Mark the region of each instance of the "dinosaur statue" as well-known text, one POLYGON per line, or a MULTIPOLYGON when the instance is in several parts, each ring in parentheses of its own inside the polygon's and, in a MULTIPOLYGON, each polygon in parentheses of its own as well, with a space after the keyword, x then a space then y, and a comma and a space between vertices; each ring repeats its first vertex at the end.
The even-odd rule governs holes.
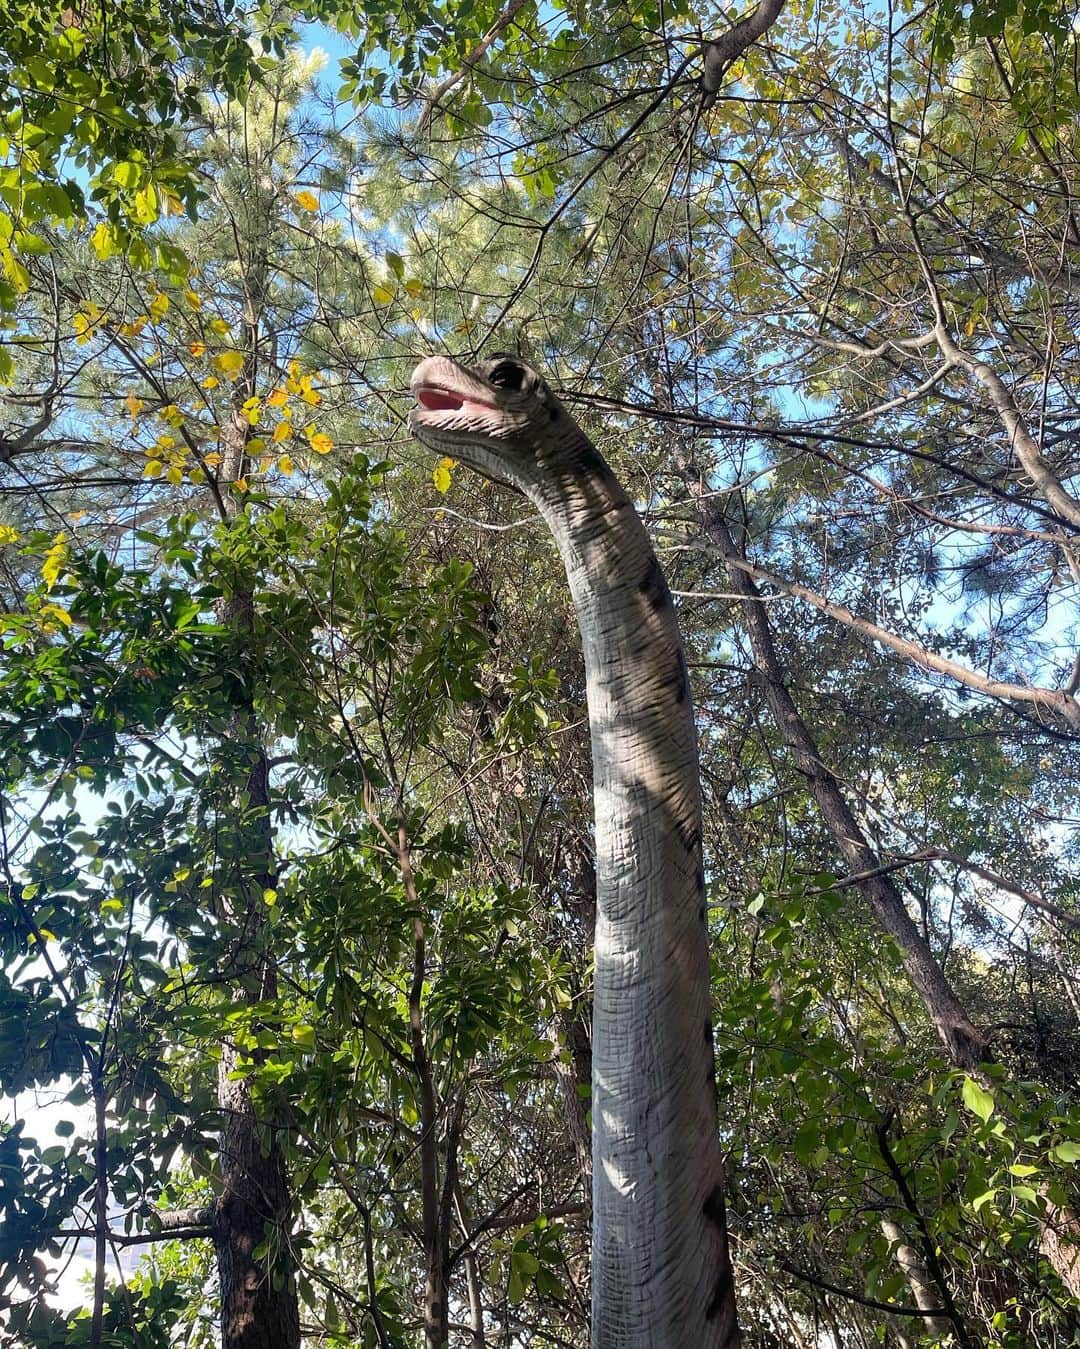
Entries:
POLYGON ((738 1342, 734 1289, 726 1234, 715 1092, 697 743, 684 654, 670 593, 640 518, 604 460, 537 373, 517 357, 499 354, 470 369, 440 355, 423 360, 412 376, 412 432, 424 445, 524 494, 545 519, 565 564, 584 645, 594 776, 597 894, 592 1078, 593 1154, 592 1349, 732 1349, 738 1342))

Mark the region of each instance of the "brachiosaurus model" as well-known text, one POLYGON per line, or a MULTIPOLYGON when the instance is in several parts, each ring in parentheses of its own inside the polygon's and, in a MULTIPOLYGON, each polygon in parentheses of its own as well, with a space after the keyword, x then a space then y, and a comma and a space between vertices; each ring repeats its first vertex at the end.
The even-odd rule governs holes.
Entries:
POLYGON ((733 1281, 726 1237, 714 1075, 697 741, 683 651, 671 596, 642 523, 607 464, 535 371, 516 357, 499 354, 470 369, 438 355, 424 360, 413 373, 411 430, 424 445, 524 494, 542 515, 554 537, 568 575, 584 647, 594 774, 597 894, 592 1076, 593 1160, 592 1349, 732 1349, 738 1342, 733 1281))

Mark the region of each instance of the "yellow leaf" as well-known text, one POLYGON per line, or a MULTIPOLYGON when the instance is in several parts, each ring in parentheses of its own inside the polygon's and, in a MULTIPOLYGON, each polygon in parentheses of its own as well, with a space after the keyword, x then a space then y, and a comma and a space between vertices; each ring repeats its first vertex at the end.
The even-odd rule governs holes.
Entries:
POLYGON ((236 490, 240 492, 246 492, 248 489, 248 482, 246 477, 241 477, 235 481, 233 485, 236 490))
POLYGON ((191 309, 197 312, 202 308, 203 302, 201 296, 193 290, 189 289, 184 292, 184 297, 186 302, 191 309))
POLYGON ((188 473, 189 479, 193 484, 203 484, 206 480, 206 474, 202 469, 196 466, 191 468, 188 473))
POLYGON ((278 424, 273 433, 272 439, 275 444, 279 444, 290 438, 293 433, 292 427, 287 422, 283 422, 278 424))
POLYGON ((168 425, 175 428, 183 424, 183 414, 176 404, 168 404, 158 414, 161 419, 168 425))
POLYGON ((80 346, 87 344, 94 335, 94 326, 92 320, 86 315, 82 313, 76 313, 72 319, 72 326, 76 339, 76 344, 80 346))
POLYGON ((249 454, 254 456, 260 454, 265 448, 265 439, 262 437, 251 437, 247 442, 246 449, 249 454))
POLYGON ((299 206, 308 211, 317 211, 319 208, 319 200, 310 190, 304 190, 294 195, 294 199, 299 206))
POLYGON ((90 241, 93 249, 98 258, 103 261, 108 260, 115 250, 116 236, 115 227, 105 222, 101 222, 92 233, 90 241))
POLYGON ((243 370, 245 359, 243 353, 234 349, 229 349, 220 353, 213 358, 214 365, 223 373, 232 380, 238 379, 243 370))
POLYGON ((176 445, 176 438, 167 434, 161 434, 156 441, 156 448, 163 450, 168 450, 172 448, 176 445))
POLYGON ((163 317, 170 307, 170 300, 168 295, 163 292, 157 292, 151 301, 149 307, 150 316, 154 321, 158 321, 163 317))
POLYGON ((379 306, 386 306, 392 303, 395 293, 392 287, 385 284, 380 284, 373 289, 371 296, 374 303, 379 306))
POLYGON ((145 406, 142 400, 132 393, 127 395, 123 402, 132 419, 136 419, 145 406))
POLYGON ((316 433, 309 436, 309 443, 312 449, 317 453, 321 455, 329 453, 334 447, 334 443, 330 437, 324 433, 316 433))
POLYGON ((20 536, 17 530, 9 525, 0 525, 0 546, 8 545, 17 542, 20 536))
POLYGON ((201 381, 201 387, 207 390, 211 390, 219 386, 219 381, 216 376, 211 375, 201 381))
POLYGON ((447 493, 451 485, 452 480, 451 473, 444 461, 440 461, 436 466, 433 472, 433 480, 436 490, 443 494, 447 493))
POLYGON ((176 465, 171 465, 165 474, 166 480, 173 485, 180 485, 183 480, 183 471, 176 465))
POLYGON ((212 451, 203 456, 203 460, 205 464, 211 467, 217 467, 222 461, 222 454, 216 451, 212 451))
POLYGON ((5 246, 0 251, 0 267, 15 291, 20 294, 24 293, 30 288, 30 275, 28 271, 14 256, 10 249, 5 246))
POLYGON ((119 325, 119 331, 122 336, 131 337, 135 337, 139 336, 149 319, 149 315, 143 315, 132 321, 123 323, 119 325))
POLYGON ((262 399, 258 396, 254 396, 247 399, 243 404, 241 410, 247 421, 250 426, 256 426, 260 420, 262 399))
POLYGON ((54 537, 53 545, 47 550, 42 568, 42 576, 45 581, 47 590, 51 590, 63 573, 69 553, 68 547, 61 533, 54 537))
POLYGON ((273 390, 266 400, 268 406, 276 408, 284 406, 288 400, 288 392, 283 388, 279 387, 273 390))
POLYGON ((157 193, 153 183, 148 183, 137 192, 134 199, 134 211, 135 219, 141 224, 152 224, 158 217, 159 211, 158 206, 157 193))
POLYGON ((226 335, 230 331, 228 322, 221 318, 216 318, 211 320, 209 326, 212 332, 218 335, 226 335))
POLYGON ((38 612, 39 619, 48 617, 57 619, 64 627, 70 627, 73 621, 69 612, 65 609, 53 603, 49 603, 41 606, 38 612))
POLYGON ((320 404, 322 400, 322 395, 317 391, 309 387, 302 390, 302 397, 305 402, 311 405, 316 406, 320 404))
POLYGON ((281 473, 287 476, 293 472, 293 462, 290 456, 286 453, 281 455, 278 461, 278 468, 281 473))
POLYGON ((206 344, 200 341, 195 341, 190 343, 188 349, 191 355, 196 358, 201 358, 206 352, 206 344))
POLYGON ((164 465, 159 459, 151 459, 145 466, 143 472, 143 477, 154 478, 160 478, 164 470, 164 465))

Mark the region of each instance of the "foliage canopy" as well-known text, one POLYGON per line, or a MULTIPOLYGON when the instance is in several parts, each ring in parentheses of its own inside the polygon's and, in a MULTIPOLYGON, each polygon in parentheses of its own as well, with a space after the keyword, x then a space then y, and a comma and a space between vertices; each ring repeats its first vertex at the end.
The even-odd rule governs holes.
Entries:
POLYGON ((587 1344, 589 956, 595 897, 583 678, 573 611, 541 525, 518 501, 414 446, 403 431, 408 371, 428 351, 516 350, 545 368, 646 516, 681 610, 701 735, 719 1087, 741 1315, 747 1344, 1068 1346, 1079 1342, 1076 889, 1079 284, 1076 16, 1060 4, 859 8, 826 0, 789 3, 706 98, 699 77, 729 17, 677 3, 402 5, 64 7, 7 5, 0 47, 0 402, 0 765, 0 1086, 9 1104, 0 1145, 0 1337, 12 1345, 439 1345, 587 1344), (74 1253, 90 1272, 81 1291, 55 1280, 74 1253))

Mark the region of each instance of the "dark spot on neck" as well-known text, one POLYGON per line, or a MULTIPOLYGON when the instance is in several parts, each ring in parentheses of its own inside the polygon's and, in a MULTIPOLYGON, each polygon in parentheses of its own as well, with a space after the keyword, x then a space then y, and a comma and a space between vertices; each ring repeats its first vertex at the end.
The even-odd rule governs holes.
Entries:
POLYGON ((720 1256, 712 1293, 705 1312, 706 1320, 711 1322, 719 1319, 719 1335, 715 1342, 722 1349, 734 1349, 738 1342, 738 1331, 735 1304, 734 1281, 727 1247, 726 1220, 722 1187, 718 1183, 703 1203, 703 1215, 720 1229, 722 1236, 720 1256))
POLYGON ((657 558, 653 555, 650 559, 644 575, 638 585, 638 589, 646 598, 652 610, 656 612, 668 607, 671 602, 670 593, 657 558))
POLYGON ((684 654, 681 647, 677 651, 673 668, 667 682, 670 688, 674 691, 676 703, 682 705, 689 697, 689 684, 688 673, 684 654))
POLYGON ((694 819, 675 822, 674 826, 675 832, 685 850, 689 853, 699 848, 701 841, 701 834, 698 820, 694 819))
POLYGON ((706 1197, 703 1203, 702 1212, 706 1218, 726 1232, 726 1216, 722 1186, 718 1182, 706 1197))

